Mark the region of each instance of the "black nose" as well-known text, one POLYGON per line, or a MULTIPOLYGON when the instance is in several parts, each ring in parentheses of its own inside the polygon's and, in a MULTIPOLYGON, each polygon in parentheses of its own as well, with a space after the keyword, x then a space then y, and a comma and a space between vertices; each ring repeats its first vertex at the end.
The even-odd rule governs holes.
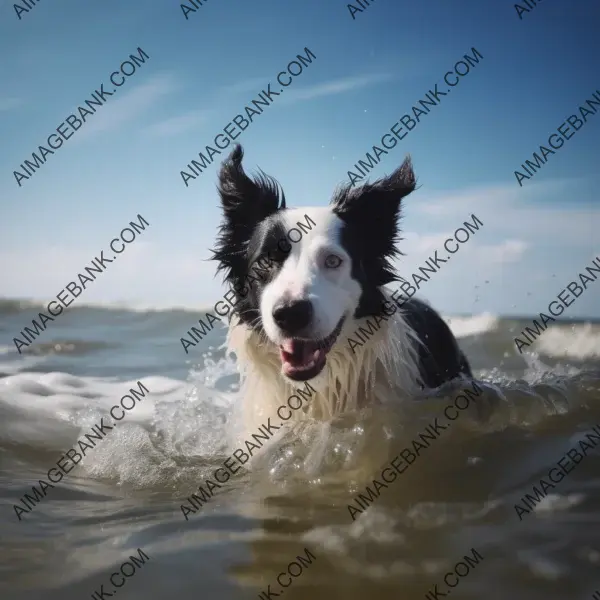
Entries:
POLYGON ((275 306, 272 315, 277 325, 286 333, 293 334, 298 332, 310 324, 313 314, 313 307, 311 302, 307 300, 299 300, 288 303, 282 303, 275 306))

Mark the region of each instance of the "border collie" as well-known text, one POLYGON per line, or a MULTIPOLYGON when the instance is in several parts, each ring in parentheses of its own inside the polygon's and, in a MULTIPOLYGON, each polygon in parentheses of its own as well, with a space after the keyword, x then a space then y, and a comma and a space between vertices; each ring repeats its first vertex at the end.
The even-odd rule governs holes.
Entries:
POLYGON ((337 188, 328 207, 288 208, 279 182, 262 172, 250 178, 242 168, 243 148, 237 144, 220 168, 218 190, 224 215, 213 255, 237 303, 230 320, 227 345, 238 357, 246 418, 256 422, 271 416, 295 392, 299 382, 308 383, 317 394, 296 414, 325 419, 375 403, 391 402, 462 376, 472 377, 470 367, 448 326, 437 313, 424 302, 411 298, 401 302, 384 286, 400 279, 391 261, 402 254, 397 248, 399 237, 398 223, 402 199, 415 189, 416 184, 410 157, 389 176, 353 189, 348 185, 337 188))

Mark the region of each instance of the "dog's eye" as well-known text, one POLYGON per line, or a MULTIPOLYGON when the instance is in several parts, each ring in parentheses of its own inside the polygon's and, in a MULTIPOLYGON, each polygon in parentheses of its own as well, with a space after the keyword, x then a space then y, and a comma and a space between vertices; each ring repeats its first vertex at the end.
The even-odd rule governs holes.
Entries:
POLYGON ((275 247, 269 251, 267 255, 267 259, 270 262, 275 261, 275 263, 282 263, 286 260, 289 255, 289 251, 282 250, 281 248, 275 247))
POLYGON ((325 267, 331 269, 335 269, 339 267, 342 263, 342 259, 335 255, 331 254, 330 253, 325 259, 324 263, 325 267))
POLYGON ((273 262, 272 258, 268 255, 264 255, 255 261, 255 266, 259 268, 267 271, 273 268, 273 262))
POLYGON ((268 259, 277 263, 283 263, 287 259, 290 254, 291 248, 290 242, 287 239, 283 238, 278 240, 277 244, 272 244, 269 248, 267 252, 268 259))

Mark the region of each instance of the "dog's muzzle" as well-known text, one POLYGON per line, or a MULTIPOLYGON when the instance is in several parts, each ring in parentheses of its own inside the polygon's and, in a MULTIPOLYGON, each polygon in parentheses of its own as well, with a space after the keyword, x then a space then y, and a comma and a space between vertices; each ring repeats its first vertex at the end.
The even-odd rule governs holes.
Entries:
POLYGON ((342 317, 333 332, 325 338, 318 340, 309 340, 297 338, 287 338, 280 346, 280 355, 282 363, 282 371, 284 375, 295 381, 306 381, 311 379, 318 375, 323 369, 326 363, 327 354, 331 350, 341 331, 345 318, 346 317, 342 317))

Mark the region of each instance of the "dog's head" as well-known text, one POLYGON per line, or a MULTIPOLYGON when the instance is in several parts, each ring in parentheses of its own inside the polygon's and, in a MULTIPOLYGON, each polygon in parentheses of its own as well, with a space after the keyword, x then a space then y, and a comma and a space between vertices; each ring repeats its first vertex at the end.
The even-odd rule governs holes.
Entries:
POLYGON ((401 200, 415 189, 415 178, 409 158, 388 177, 353 189, 348 185, 337 189, 328 207, 287 208, 284 194, 277 181, 261 172, 254 178, 247 177, 242 166, 243 149, 238 144, 221 167, 218 186, 224 217, 213 258, 236 295, 236 310, 241 321, 260 333, 266 344, 279 353, 283 374, 294 381, 305 381, 317 376, 325 367, 327 356, 351 321, 384 312, 384 297, 380 288, 398 278, 390 260, 401 254, 395 246, 399 240, 398 222, 401 200))

